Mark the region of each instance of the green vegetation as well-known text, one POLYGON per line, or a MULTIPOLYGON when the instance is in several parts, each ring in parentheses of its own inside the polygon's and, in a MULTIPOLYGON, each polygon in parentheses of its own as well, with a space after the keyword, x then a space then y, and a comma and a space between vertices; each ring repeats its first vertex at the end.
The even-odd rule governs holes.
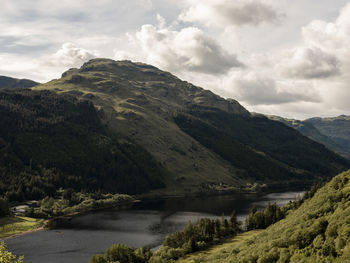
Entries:
POLYGON ((0 218, 0 238, 3 238, 30 231, 41 228, 44 226, 45 220, 41 219, 36 219, 27 217, 17 216, 7 216, 9 217, 4 217, 0 218))
POLYGON ((123 206, 127 205, 131 205, 134 200, 131 196, 127 195, 117 194, 89 193, 91 194, 78 193, 74 192, 71 188, 67 190, 60 190, 55 197, 47 197, 37 203, 37 207, 30 207, 27 212, 27 216, 38 218, 45 218, 47 219, 65 215, 70 215, 87 212, 95 210, 111 208, 123 206))
POLYGON ((182 257, 187 254, 204 249, 209 245, 219 243, 221 240, 230 236, 234 236, 241 232, 242 232, 241 225, 237 220, 235 212, 233 213, 229 219, 222 218, 222 220, 218 219, 214 220, 206 218, 199 219, 195 224, 189 223, 183 231, 169 235, 165 240, 161 248, 153 254, 149 262, 154 263, 172 262, 182 257))
POLYGON ((0 76, 0 89, 7 88, 5 89, 22 88, 28 88, 33 87, 38 85, 40 84, 31 80, 25 79, 18 79, 4 76, 0 76))
POLYGON ((129 247, 125 245, 117 244, 116 244, 111 247, 107 249, 104 255, 96 255, 92 257, 89 261, 89 263, 111 263, 115 262, 124 263, 144 263, 148 262, 152 255, 152 252, 149 250, 140 248, 136 249, 129 247))
POLYGON ((0 218, 9 214, 10 210, 9 212, 9 207, 8 200, 4 198, 0 198, 0 218))
POLYGON ((242 231, 240 222, 237 221, 236 215, 234 212, 228 220, 223 217, 220 221, 219 219, 214 220, 206 218, 199 219, 194 225, 190 222, 183 231, 179 231, 168 236, 163 243, 162 247, 153 254, 149 250, 145 250, 141 248, 135 249, 129 247, 125 245, 116 244, 106 251, 104 256, 100 255, 96 255, 91 258, 90 263, 109 263, 117 261, 123 263, 158 263, 173 262, 187 254, 199 251, 209 246, 220 242, 225 238, 236 235, 242 231))
POLYGON ((175 121, 180 128, 207 147, 215 152, 223 158, 242 170, 243 175, 253 177, 259 181, 301 181, 305 183, 320 178, 328 178, 337 173, 341 172, 349 165, 349 161, 345 160, 321 145, 312 141, 301 135, 296 131, 278 122, 270 120, 263 116, 244 116, 231 114, 217 109, 200 107, 197 106, 185 112, 179 113, 175 116, 175 121))
POLYGON ((22 256, 18 258, 10 252, 8 251, 4 242, 1 242, 0 249, 0 262, 3 263, 22 263, 23 261, 23 256, 22 256))
MULTIPOLYGON (((266 262, 291 263, 302 262, 350 262, 350 230, 349 226, 350 210, 350 171, 339 175, 314 193, 310 192, 308 198, 301 202, 299 208, 289 210, 288 214, 286 218, 272 225, 252 238, 245 240, 238 245, 234 242, 225 244, 225 254, 221 250, 199 253, 191 258, 192 262, 209 262, 213 263, 226 262, 255 262, 259 263, 266 262)), ((191 262, 189 261, 179 261, 182 262, 191 262)))
POLYGON ((231 254, 231 252, 249 240, 253 240, 255 236, 264 230, 253 230, 239 234, 235 237, 226 239, 222 243, 213 245, 202 251, 197 252, 186 255, 175 262, 180 263, 190 263, 209 262, 218 261, 219 258, 224 257, 231 254))
POLYGON ((91 102, 80 100, 70 95, 61 95, 46 91, 15 90, 0 90, 0 196, 6 197, 10 202, 28 200, 39 200, 47 196, 54 196, 58 188, 73 189, 77 192, 81 191, 94 192, 99 191, 115 193, 139 193, 164 186, 161 180, 164 171, 148 152, 133 142, 115 134, 110 134, 100 120, 100 113, 96 110, 91 102))
POLYGON ((285 212, 279 207, 275 204, 268 204, 264 211, 257 211, 256 207, 252 208, 248 217, 246 221, 246 226, 247 230, 264 229, 273 224, 279 221, 285 217, 285 212))
POLYGON ((313 118, 305 120, 304 122, 312 124, 315 127, 324 135, 328 137, 344 149, 348 153, 350 153, 350 116, 341 115, 337 117, 331 118, 313 118))
MULTIPOLYGON (((251 114, 236 101, 224 99, 208 91, 181 80, 174 76, 149 65, 127 61, 115 61, 107 59, 94 59, 84 64, 80 69, 72 69, 64 73, 61 78, 36 87, 35 91, 48 89, 59 94, 69 94, 78 98, 91 101, 99 111, 102 121, 110 134, 117 134, 134 142, 151 154, 156 163, 165 168, 164 176, 158 180, 167 187, 154 190, 149 194, 166 195, 204 193, 219 191, 251 191, 255 184, 255 190, 264 185, 277 187, 309 183, 329 178, 350 167, 350 163, 319 144, 312 141, 282 124, 263 117, 251 114)), ((147 187, 153 190, 158 187, 147 187)))
MULTIPOLYGON (((276 116, 269 116, 267 117, 273 120, 279 121, 297 130, 305 136, 311 139, 324 145, 331 150, 335 152, 348 159, 350 159, 350 147, 346 147, 346 139, 342 140, 337 140, 336 137, 341 136, 346 137, 350 130, 349 123, 350 119, 345 117, 331 118, 319 119, 321 118, 314 118, 303 121, 292 119, 288 119, 276 116), (327 128, 323 128, 317 123, 323 123, 325 127, 330 126, 327 128), (343 118, 343 125, 339 125, 339 122, 341 122, 341 118, 343 118), (342 135, 336 135, 338 134, 344 134, 342 135), (348 126, 346 128, 346 123, 348 126), (346 122, 349 122, 348 125, 346 122), (329 120, 328 122, 325 120, 329 120)), ((350 138, 347 139, 350 141, 350 138)))

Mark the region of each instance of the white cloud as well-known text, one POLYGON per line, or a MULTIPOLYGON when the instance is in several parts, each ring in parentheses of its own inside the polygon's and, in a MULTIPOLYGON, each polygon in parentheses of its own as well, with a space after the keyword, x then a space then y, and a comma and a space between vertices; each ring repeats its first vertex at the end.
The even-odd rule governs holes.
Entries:
POLYGON ((285 77, 291 78, 302 79, 321 79, 336 76, 340 74, 340 63, 338 59, 335 55, 329 54, 323 51, 319 48, 311 47, 300 47, 284 53, 283 56, 284 57, 277 67, 285 77))
POLYGON ((228 95, 232 96, 240 101, 253 105, 267 105, 288 103, 301 101, 310 102, 319 102, 321 99, 312 87, 302 82, 277 81, 270 77, 261 75, 253 71, 243 71, 233 73, 223 81, 223 87, 228 95))
POLYGON ((0 12, 0 74, 28 78, 43 82, 59 76, 70 67, 77 67, 90 58, 98 56, 146 62, 172 72, 182 78, 227 97, 232 97, 239 100, 251 110, 287 115, 291 112, 296 116, 305 114, 316 115, 349 112, 350 82, 350 32, 350 4, 343 8, 337 18, 337 11, 349 1, 343 0, 294 0, 214 0, 137 0, 133 1, 109 0, 94 1, 90 0, 63 1, 43 0, 30 1, 24 0, 2 0, 0 12), (124 36, 129 31, 129 37, 124 36))
POLYGON ((218 0, 214 1, 210 0, 188 0, 188 7, 180 14, 179 19, 186 22, 195 22, 207 25, 214 25, 224 27, 235 25, 239 26, 244 25, 252 25, 256 26, 265 23, 278 23, 283 16, 279 11, 267 1, 261 0, 237 0, 233 1, 229 0, 218 0))
MULTIPOLYGON (((244 65, 237 59, 236 55, 230 53, 225 50, 212 38, 211 38, 201 30, 195 27, 187 27, 178 31, 167 28, 159 29, 152 25, 143 25, 141 29, 134 36, 129 35, 137 49, 143 52, 138 56, 142 58, 147 62, 153 64, 163 69, 177 72, 186 71, 199 72, 211 74, 222 74, 234 67, 241 67, 244 65)), ((121 54, 117 51, 117 56, 121 54)))
POLYGON ((91 59, 98 57, 99 55, 97 51, 90 51, 83 48, 77 47, 75 44, 71 43, 64 43, 61 49, 60 49, 54 54, 50 57, 48 62, 46 62, 50 65, 56 65, 68 67, 79 67, 85 62, 91 59))

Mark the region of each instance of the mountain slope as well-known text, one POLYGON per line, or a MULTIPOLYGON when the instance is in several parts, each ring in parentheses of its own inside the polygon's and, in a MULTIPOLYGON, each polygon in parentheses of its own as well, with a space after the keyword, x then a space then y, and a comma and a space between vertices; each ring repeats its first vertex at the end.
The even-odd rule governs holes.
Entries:
MULTIPOLYGON (((350 149, 346 148, 343 143, 337 143, 334 138, 334 135, 332 139, 329 135, 331 135, 325 131, 321 132, 312 122, 318 122, 319 118, 315 118, 304 121, 297 120, 293 119, 289 119, 276 116, 269 116, 267 117, 273 120, 279 121, 297 130, 304 135, 311 139, 324 145, 329 149, 339 154, 348 159, 350 159, 350 149)), ((343 133, 345 137, 350 131, 350 126, 347 128, 343 126, 341 129, 340 127, 338 133, 343 133)), ((331 126, 329 129, 334 130, 331 126)))
POLYGON ((3 88, 28 88, 33 87, 38 85, 40 84, 31 80, 25 79, 18 79, 4 76, 0 76, 0 89, 3 88))
POLYGON ((91 102, 84 100, 79 100, 70 94, 58 94, 48 91, 35 91, 24 89, 0 90, 0 196, 5 196, 11 201, 21 201, 25 199, 38 199, 55 194, 56 190, 60 188, 71 188, 77 191, 97 191, 139 193, 163 186, 162 178, 164 171, 161 167, 147 151, 138 145, 117 134, 110 134, 106 128, 101 122, 100 114, 91 102))
POLYGON ((263 184, 300 183, 329 177, 349 167, 350 163, 328 150, 322 145, 315 143, 282 124, 267 119, 253 116, 237 102, 233 100, 226 100, 208 91, 181 80, 174 76, 149 65, 127 61, 115 61, 107 59, 94 59, 85 64, 79 69, 72 69, 64 73, 61 78, 33 88, 37 90, 49 89, 58 93, 70 94, 80 98, 90 100, 103 114, 103 122, 108 128, 110 132, 119 134, 134 141, 149 152, 168 173, 163 182, 167 186, 163 193, 171 193, 216 190, 225 188, 234 189, 250 188, 255 183, 263 184))
POLYGON ((298 209, 290 212, 286 218, 278 222, 250 238, 246 238, 243 242, 235 242, 225 245, 224 250, 211 250, 214 252, 208 252, 200 253, 190 259, 194 262, 209 262, 213 263, 226 262, 265 262, 272 263, 276 262, 295 263, 303 262, 307 263, 320 262, 350 262, 350 227, 349 223, 350 213, 350 170, 337 176, 333 180, 317 191, 315 195, 310 199, 306 200, 298 209))
POLYGON ((305 120, 306 123, 311 123, 315 127, 323 134, 329 137, 348 152, 350 153, 350 116, 341 115, 341 116, 333 118, 313 118, 305 120))

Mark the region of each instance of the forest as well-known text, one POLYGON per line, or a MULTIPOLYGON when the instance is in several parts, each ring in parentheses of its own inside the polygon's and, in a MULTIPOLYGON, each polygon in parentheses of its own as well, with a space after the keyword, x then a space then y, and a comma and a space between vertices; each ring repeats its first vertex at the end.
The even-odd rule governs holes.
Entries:
POLYGON ((0 210, 0 217, 8 213, 8 202, 20 202, 24 200, 39 200, 56 196, 59 189, 71 189, 77 192, 92 193, 96 192, 121 193, 128 193, 132 194, 146 192, 151 189, 163 187, 162 178, 164 170, 147 151, 135 143, 120 136, 110 133, 101 120, 102 112, 98 112, 90 101, 76 99, 73 95, 59 94, 48 91, 35 91, 24 89, 12 89, 10 90, 0 90, 0 210))

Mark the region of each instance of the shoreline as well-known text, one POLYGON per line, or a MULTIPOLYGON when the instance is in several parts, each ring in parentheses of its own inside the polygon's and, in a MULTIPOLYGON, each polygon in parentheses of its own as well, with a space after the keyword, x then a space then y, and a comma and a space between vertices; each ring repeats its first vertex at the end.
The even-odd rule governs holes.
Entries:
MULTIPOLYGON (((57 227, 51 226, 50 225, 50 224, 54 224, 60 221, 61 220, 65 222, 70 220, 76 217, 86 214, 94 212, 99 211, 110 209, 120 208, 121 211, 125 206, 129 206, 135 203, 140 202, 142 201, 137 199, 136 199, 131 202, 125 203, 124 203, 111 207, 107 207, 96 209, 94 209, 86 211, 76 212, 69 214, 53 217, 55 218, 46 219, 40 227, 30 230, 18 233, 2 238, 0 238, 0 240, 6 240, 19 237, 22 236, 36 232, 46 230, 52 230, 56 228, 57 227)), ((33 219, 37 219, 39 218, 27 217, 33 219)))
POLYGON ((46 220, 43 224, 43 225, 38 228, 26 231, 19 233, 9 236, 2 238, 0 238, 0 240, 6 241, 7 240, 20 237, 22 236, 36 232, 42 231, 45 230, 45 225, 47 224, 48 220, 46 220))
POLYGON ((168 199, 198 197, 222 196, 231 195, 263 195, 273 193, 283 192, 290 191, 308 191, 317 181, 308 181, 304 182, 296 181, 294 182, 289 182, 282 184, 280 182, 272 183, 265 187, 261 187, 255 190, 235 188, 215 190, 185 192, 177 191, 177 189, 171 190, 165 190, 161 189, 150 192, 144 194, 134 195, 135 199, 147 200, 158 199, 163 200, 168 199))
POLYGON ((123 207, 128 206, 145 200, 160 199, 158 200, 167 199, 193 197, 215 196, 236 195, 262 195, 266 194, 279 192, 283 192, 287 190, 293 191, 294 190, 304 190, 309 188, 313 184, 309 184, 297 185, 288 185, 280 186, 276 192, 277 187, 271 187, 262 188, 257 191, 252 191, 240 189, 215 190, 206 192, 174 193, 170 194, 166 194, 159 192, 148 193, 134 196, 134 200, 131 202, 124 203, 111 207, 107 207, 89 210, 87 211, 75 212, 70 214, 58 216, 45 220, 42 225, 38 228, 26 231, 2 238, 0 240, 6 240, 19 237, 25 235, 45 230, 51 230, 57 228, 55 224, 59 225, 76 217, 93 212, 100 211, 117 208, 123 211, 123 207))

